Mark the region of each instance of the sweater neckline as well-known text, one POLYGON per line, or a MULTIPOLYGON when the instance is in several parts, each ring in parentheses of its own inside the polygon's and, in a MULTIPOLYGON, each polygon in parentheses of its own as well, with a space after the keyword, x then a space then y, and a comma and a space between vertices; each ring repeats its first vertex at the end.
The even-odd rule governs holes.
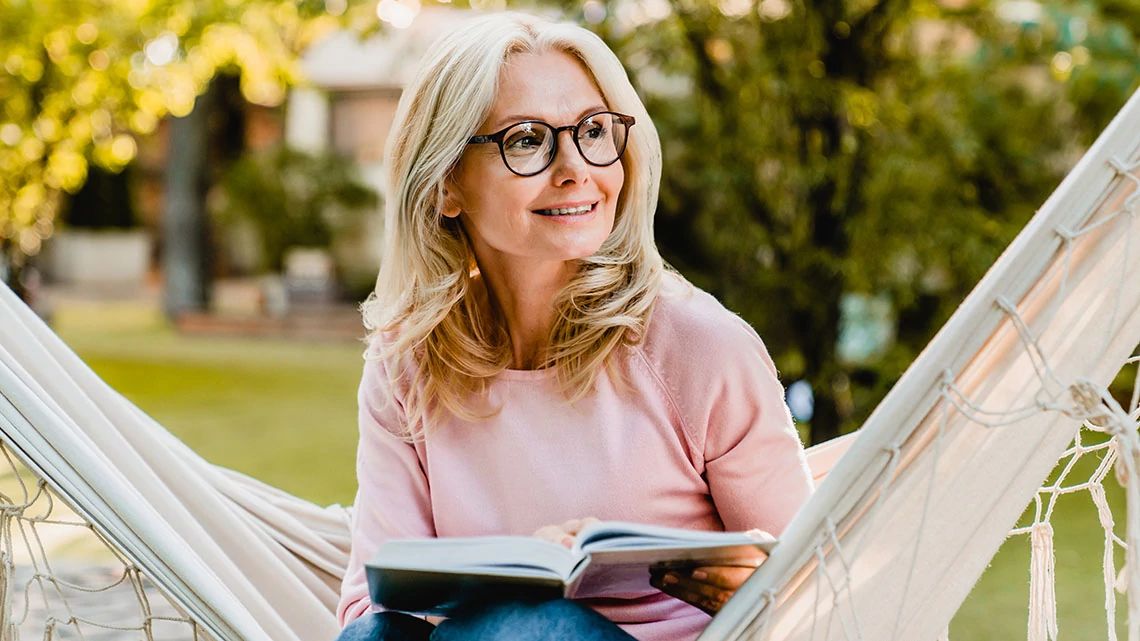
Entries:
POLYGON ((546 368, 530 370, 508 369, 501 370, 497 375, 498 378, 506 380, 540 380, 552 377, 556 372, 556 368, 549 367, 546 368))

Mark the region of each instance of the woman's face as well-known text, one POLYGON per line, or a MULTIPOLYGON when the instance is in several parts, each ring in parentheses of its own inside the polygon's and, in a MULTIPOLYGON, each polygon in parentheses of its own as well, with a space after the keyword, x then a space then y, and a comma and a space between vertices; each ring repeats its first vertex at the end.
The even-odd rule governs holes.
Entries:
MULTIPOLYGON (((449 183, 444 215, 460 218, 474 246, 481 269, 493 263, 508 269, 534 269, 544 262, 565 262, 594 254, 613 229, 618 196, 625 178, 621 161, 602 168, 586 163, 572 139, 572 131, 558 132, 557 153, 549 167, 536 175, 523 177, 508 170, 495 143, 468 145, 449 183), (583 205, 590 208, 579 214, 583 205)), ((499 90, 489 116, 476 133, 480 135, 491 134, 523 120, 540 120, 556 127, 576 124, 585 116, 609 108, 583 64, 565 52, 548 52, 539 54, 515 54, 508 59, 501 76, 499 90)))

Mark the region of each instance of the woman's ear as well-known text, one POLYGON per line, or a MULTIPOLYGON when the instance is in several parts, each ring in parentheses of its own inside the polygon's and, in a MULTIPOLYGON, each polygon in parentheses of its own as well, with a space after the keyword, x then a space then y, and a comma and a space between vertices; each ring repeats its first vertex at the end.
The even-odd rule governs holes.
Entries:
POLYGON ((457 218, 462 210, 461 202, 454 185, 453 185, 450 180, 444 183, 443 192, 443 204, 441 210, 441 214, 447 218, 457 218))

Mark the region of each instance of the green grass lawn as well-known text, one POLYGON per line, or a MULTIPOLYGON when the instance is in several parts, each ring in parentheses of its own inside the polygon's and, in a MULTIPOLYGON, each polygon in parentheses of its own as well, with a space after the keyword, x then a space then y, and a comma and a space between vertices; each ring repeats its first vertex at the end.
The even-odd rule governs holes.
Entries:
MULTIPOLYGON (((1054 529, 1056 589, 1059 637, 1067 641, 1103 641, 1108 638, 1104 604, 1105 600, 1102 562, 1104 551, 1104 537, 1096 510, 1088 491, 1061 496, 1051 520, 1054 529)), ((969 641, 1003 641, 1026 638, 1028 607, 1030 544, 1029 535, 1018 535, 1007 540, 959 611, 951 627, 950 639, 969 641)), ((1106 494, 1115 518, 1117 535, 1124 538, 1125 500, 1121 489, 1111 474, 1105 482, 1106 494)), ((1087 481, 1099 459, 1090 454, 1083 457, 1070 475, 1066 485, 1087 481)), ((1127 595, 1117 594, 1117 630, 1123 631, 1127 608, 1127 595)), ((1115 557, 1117 572, 1124 565, 1124 552, 1117 546, 1115 557)), ((1030 524, 1032 513, 1028 511, 1019 525, 1030 524)))
MULTIPOLYGON (((356 437, 355 394, 361 363, 360 343, 309 343, 253 339, 220 339, 179 335, 166 326, 158 312, 138 304, 69 303, 58 308, 54 325, 62 337, 108 382, 212 462, 236 469, 318 503, 350 503, 355 490, 354 457, 356 437)), ((1106 639, 1102 569, 1103 537, 1091 499, 1084 493, 1062 498, 1053 520, 1057 540, 1056 567, 1061 639, 1068 641, 1089 641, 1106 639)), ((1029 543, 1025 535, 1008 540, 958 614, 950 630, 954 641, 1007 641, 1026 637, 1029 543)), ((1107 490, 1118 522, 1117 531, 1123 533, 1124 505, 1121 489, 1110 479, 1107 490)), ((1096 461, 1089 460, 1072 478, 1087 477, 1096 461)), ((1118 610, 1123 615, 1126 597, 1120 594, 1118 610)), ((1118 565, 1123 564, 1123 554, 1117 553, 1118 565)))
POLYGON ((360 373, 363 344, 351 342, 328 343, 236 338, 217 338, 180 335, 168 327, 157 310, 134 303, 69 303, 58 306, 53 328, 105 380, 210 461, 246 473, 318 504, 351 503, 355 490, 354 456, 357 435, 355 394, 360 373))

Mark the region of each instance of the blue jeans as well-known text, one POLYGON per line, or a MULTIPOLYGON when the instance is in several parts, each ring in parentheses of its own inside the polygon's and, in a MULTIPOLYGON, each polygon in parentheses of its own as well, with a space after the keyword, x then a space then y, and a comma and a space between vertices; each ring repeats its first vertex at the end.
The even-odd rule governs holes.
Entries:
POLYGON ((496 640, 527 641, 632 641, 633 638, 607 619, 588 608, 568 600, 562 599, 537 603, 523 602, 507 602, 456 615, 435 626, 419 618, 396 612, 368 613, 346 626, 336 641, 489 641, 496 640))

